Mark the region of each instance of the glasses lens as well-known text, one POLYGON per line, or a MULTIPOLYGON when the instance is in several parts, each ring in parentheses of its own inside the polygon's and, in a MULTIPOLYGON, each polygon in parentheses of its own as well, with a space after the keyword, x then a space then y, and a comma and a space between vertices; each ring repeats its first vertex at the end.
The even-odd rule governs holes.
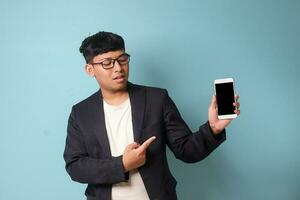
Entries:
POLYGON ((124 54, 120 56, 117 60, 119 64, 124 65, 129 63, 129 57, 131 57, 127 54, 124 54))
POLYGON ((102 64, 103 68, 107 69, 105 68, 111 68, 113 64, 113 60, 111 59, 105 59, 105 60, 101 62, 101 66, 102 64))

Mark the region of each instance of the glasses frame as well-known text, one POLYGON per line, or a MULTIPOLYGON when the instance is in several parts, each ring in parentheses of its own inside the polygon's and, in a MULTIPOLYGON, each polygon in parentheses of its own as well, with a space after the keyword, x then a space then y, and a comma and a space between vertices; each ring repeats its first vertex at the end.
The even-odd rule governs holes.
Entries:
POLYGON ((116 58, 106 58, 99 62, 91 63, 89 64, 94 65, 101 65, 103 69, 110 69, 114 68, 115 62, 117 61, 120 66, 122 66, 127 65, 130 61, 130 55, 128 53, 124 53, 122 54, 116 58), (128 56, 128 60, 127 63, 123 64, 120 64, 119 60, 118 59, 123 56, 125 55, 128 56), (111 60, 112 62, 112 66, 108 67, 104 67, 103 62, 107 61, 105 60, 111 60))

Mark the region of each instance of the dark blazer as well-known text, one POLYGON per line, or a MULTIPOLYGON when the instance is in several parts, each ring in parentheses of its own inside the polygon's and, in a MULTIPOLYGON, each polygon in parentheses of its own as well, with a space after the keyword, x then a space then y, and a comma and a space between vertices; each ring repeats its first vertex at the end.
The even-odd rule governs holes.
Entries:
MULTIPOLYGON (((128 83, 128 89, 132 112, 132 119, 135 142, 142 143, 152 136, 156 136, 156 140, 151 144, 147 150, 146 157, 146 163, 142 167, 138 168, 146 188, 148 194, 151 200, 176 200, 176 181, 170 172, 167 161, 166 152, 166 146, 168 146, 177 158, 185 162, 191 163, 199 161, 207 156, 219 145, 225 140, 225 131, 216 137, 212 133, 208 122, 202 125, 196 133, 192 133, 180 115, 174 103, 168 95, 166 90, 157 88, 141 86, 128 83)), ((128 173, 124 173, 124 169, 122 163, 122 156, 112 158, 111 154, 105 125, 102 96, 100 90, 81 102, 73 106, 68 123, 66 143, 64 154, 64 158, 66 163, 66 169, 73 181, 88 184, 85 194, 88 200, 107 200, 111 199, 111 190, 112 184, 128 180, 128 173)))

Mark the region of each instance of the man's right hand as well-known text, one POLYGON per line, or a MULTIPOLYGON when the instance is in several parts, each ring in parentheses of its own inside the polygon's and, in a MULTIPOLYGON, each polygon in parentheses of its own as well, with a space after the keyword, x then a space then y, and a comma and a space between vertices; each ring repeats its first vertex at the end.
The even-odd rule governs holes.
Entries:
POLYGON ((131 171, 129 170, 135 169, 145 164, 146 160, 146 151, 150 144, 154 141, 156 137, 154 136, 147 140, 141 145, 137 143, 134 142, 134 143, 128 145, 125 150, 122 158, 123 164, 125 171, 126 172, 131 171))

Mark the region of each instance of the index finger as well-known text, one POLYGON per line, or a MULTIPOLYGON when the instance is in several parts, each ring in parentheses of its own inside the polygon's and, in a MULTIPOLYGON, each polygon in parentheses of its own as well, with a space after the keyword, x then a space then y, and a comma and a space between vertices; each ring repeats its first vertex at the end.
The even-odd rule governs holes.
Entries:
POLYGON ((138 148, 139 151, 142 152, 146 150, 149 146, 156 138, 157 137, 153 136, 152 137, 148 139, 139 147, 138 148))

